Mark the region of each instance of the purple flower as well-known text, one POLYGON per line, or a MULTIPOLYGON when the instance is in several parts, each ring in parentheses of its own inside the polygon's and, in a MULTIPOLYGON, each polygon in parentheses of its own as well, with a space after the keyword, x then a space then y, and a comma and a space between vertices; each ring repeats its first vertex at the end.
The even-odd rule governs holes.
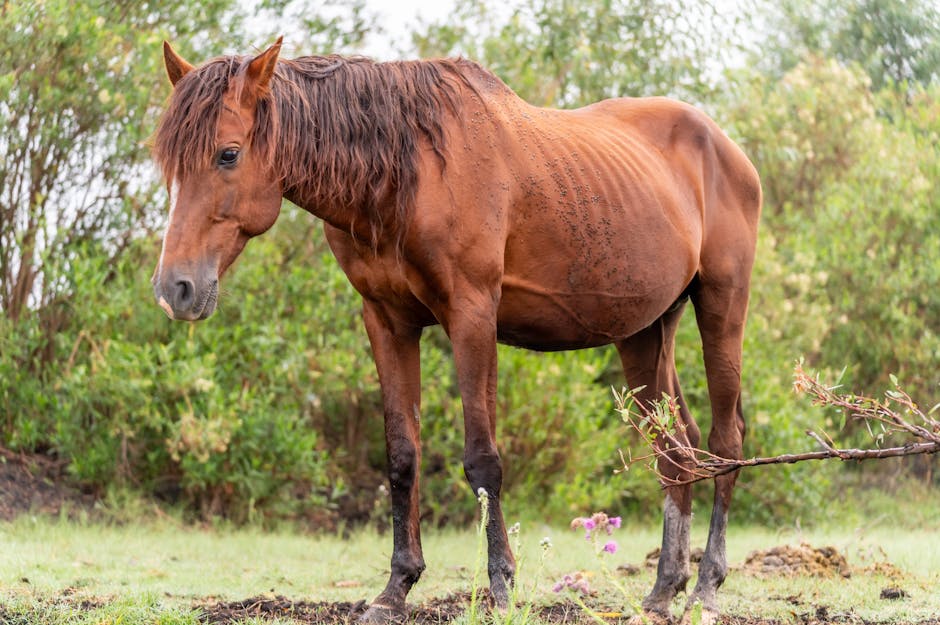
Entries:
POLYGON ((587 518, 589 519, 584 519, 583 523, 583 527, 587 530, 592 530, 596 527, 596 523, 593 519, 587 518))
POLYGON ((565 587, 564 583, 560 581, 553 585, 552 590, 553 592, 558 593, 562 591, 565 587))
POLYGON ((616 553, 618 546, 616 541, 609 541, 603 546, 603 551, 612 554, 616 553))
POLYGON ((621 517, 617 516, 618 517, 611 517, 608 521, 609 525, 613 527, 618 529, 621 527, 622 521, 621 517))

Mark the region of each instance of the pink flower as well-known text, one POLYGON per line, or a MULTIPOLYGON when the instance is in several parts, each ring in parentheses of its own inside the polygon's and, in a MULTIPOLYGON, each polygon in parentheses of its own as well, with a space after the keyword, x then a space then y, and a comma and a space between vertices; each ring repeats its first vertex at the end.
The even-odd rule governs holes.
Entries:
POLYGON ((592 519, 588 518, 583 520, 583 526, 587 531, 593 530, 596 526, 596 522, 592 519))
POLYGON ((616 541, 609 541, 603 546, 603 551, 612 554, 617 552, 618 546, 616 541))
POLYGON ((609 525, 615 528, 619 529, 621 526, 622 522, 622 518, 618 516, 616 517, 611 517, 608 521, 609 525))

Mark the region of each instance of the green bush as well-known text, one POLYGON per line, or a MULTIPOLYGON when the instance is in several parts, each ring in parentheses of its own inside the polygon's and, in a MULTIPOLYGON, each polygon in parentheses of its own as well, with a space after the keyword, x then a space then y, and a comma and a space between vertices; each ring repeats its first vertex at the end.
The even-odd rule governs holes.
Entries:
MULTIPOLYGON (((738 90, 722 114, 728 117, 725 125, 754 159, 768 192, 753 280, 753 289, 745 351, 745 407, 753 426, 748 436, 748 454, 767 455, 814 448, 801 431, 810 427, 841 438, 846 444, 873 444, 865 433, 839 432, 840 423, 788 394, 790 370, 796 357, 805 357, 809 367, 823 372, 825 379, 840 381, 858 392, 886 387, 891 373, 899 376, 910 393, 926 402, 936 398, 938 379, 935 364, 940 353, 940 310, 936 288, 940 266, 940 210, 930 180, 936 179, 940 162, 937 139, 940 122, 937 89, 919 92, 908 103, 891 91, 872 95, 861 69, 811 57, 775 83, 752 73, 738 78, 738 90)), ((817 463, 783 468, 784 479, 774 480, 781 468, 751 476, 759 486, 745 489, 745 506, 761 515, 768 509, 746 499, 757 492, 763 500, 794 503, 806 511, 824 495, 837 470, 833 463, 817 463)), ((878 471, 877 464, 864 470, 878 471)))
MULTIPOLYGON (((175 502, 201 518, 220 514, 237 521, 272 518, 306 518, 312 525, 370 519, 386 513, 381 395, 356 295, 329 252, 316 219, 289 208, 272 233, 252 242, 224 283, 220 309, 211 320, 198 324, 171 323, 153 303, 148 280, 160 244, 151 238, 106 243, 97 229, 41 268, 46 293, 21 315, 0 314, 0 440, 10 448, 55 453, 67 460, 75 480, 101 492, 118 485, 175 502)), ((940 88, 916 87, 874 93, 861 68, 810 55, 778 79, 748 69, 731 76, 709 105, 719 122, 757 164, 767 197, 755 266, 743 372, 747 456, 810 450, 807 427, 840 435, 833 417, 794 399, 790 389, 792 365, 800 357, 830 380, 846 367, 843 383, 857 390, 884 388, 893 372, 922 403, 936 398, 940 352, 940 203, 932 182, 940 178, 940 88)), ((614 476, 619 449, 644 453, 613 411, 610 387, 623 384, 619 361, 612 349, 540 355, 500 346, 498 440, 505 463, 507 508, 526 515, 555 519, 591 508, 645 516, 658 515, 662 495, 654 477, 640 468, 614 476)), ((558 40, 576 52, 563 58, 517 14, 507 25, 488 30, 481 53, 517 49, 519 40, 552 72, 539 74, 503 54, 502 71, 541 100, 580 102, 624 84, 665 86, 673 76, 690 78, 693 93, 708 98, 699 67, 684 57, 652 74, 636 70, 664 49, 640 50, 629 64, 614 62, 615 29, 596 47, 582 30, 558 40), (579 59, 575 72, 565 66, 567 57, 579 59)), ((431 328, 423 340, 423 509, 434 522, 465 522, 476 514, 475 499, 462 475, 463 421, 449 344, 440 328, 431 328)), ((818 514, 840 467, 836 463, 804 464, 745 472, 733 516, 781 524, 818 514)), ((678 332, 677 362, 684 393, 705 434, 710 420, 698 335, 691 306, 678 332)), ((451 48, 473 34, 441 28, 426 37, 423 45, 451 48)), ((549 2, 552 24, 584 24, 581 13, 549 2)), ((603 2, 588 17, 602 29, 616 17, 603 2)), ((137 206, 126 219, 156 208, 137 206)), ((700 500, 710 500, 710 488, 699 488, 700 500)))

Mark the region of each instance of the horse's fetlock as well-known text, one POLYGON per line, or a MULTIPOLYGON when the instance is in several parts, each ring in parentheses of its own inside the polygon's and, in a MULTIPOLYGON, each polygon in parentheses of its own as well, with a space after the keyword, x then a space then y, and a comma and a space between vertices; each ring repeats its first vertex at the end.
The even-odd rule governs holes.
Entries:
POLYGON ((502 562, 488 566, 488 572, 490 579, 492 579, 498 576, 511 583, 514 579, 515 573, 515 567, 512 563, 506 562, 502 562))
POLYGON ((423 558, 417 558, 409 554, 397 554, 392 557, 391 566, 393 573, 397 574, 410 586, 417 582, 422 574, 426 567, 423 558))

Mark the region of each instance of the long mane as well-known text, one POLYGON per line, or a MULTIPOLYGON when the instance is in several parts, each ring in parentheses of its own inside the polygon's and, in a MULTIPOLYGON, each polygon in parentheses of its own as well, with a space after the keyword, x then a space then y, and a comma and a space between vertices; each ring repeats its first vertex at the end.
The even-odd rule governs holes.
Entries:
MULTIPOLYGON (((444 115, 460 113, 460 85, 472 86, 482 74, 494 78, 477 64, 461 59, 378 63, 363 57, 344 57, 333 55, 279 60, 268 93, 258 103, 249 147, 272 167, 272 173, 280 180, 286 194, 310 204, 337 207, 354 212, 353 220, 367 219, 375 245, 379 236, 390 229, 401 231, 410 214, 418 183, 418 145, 425 138, 446 167, 444 115)), ((152 151, 167 181, 210 167, 217 150, 215 136, 224 94, 234 85, 238 94, 250 57, 228 56, 212 60, 179 80, 157 130, 152 151)))

